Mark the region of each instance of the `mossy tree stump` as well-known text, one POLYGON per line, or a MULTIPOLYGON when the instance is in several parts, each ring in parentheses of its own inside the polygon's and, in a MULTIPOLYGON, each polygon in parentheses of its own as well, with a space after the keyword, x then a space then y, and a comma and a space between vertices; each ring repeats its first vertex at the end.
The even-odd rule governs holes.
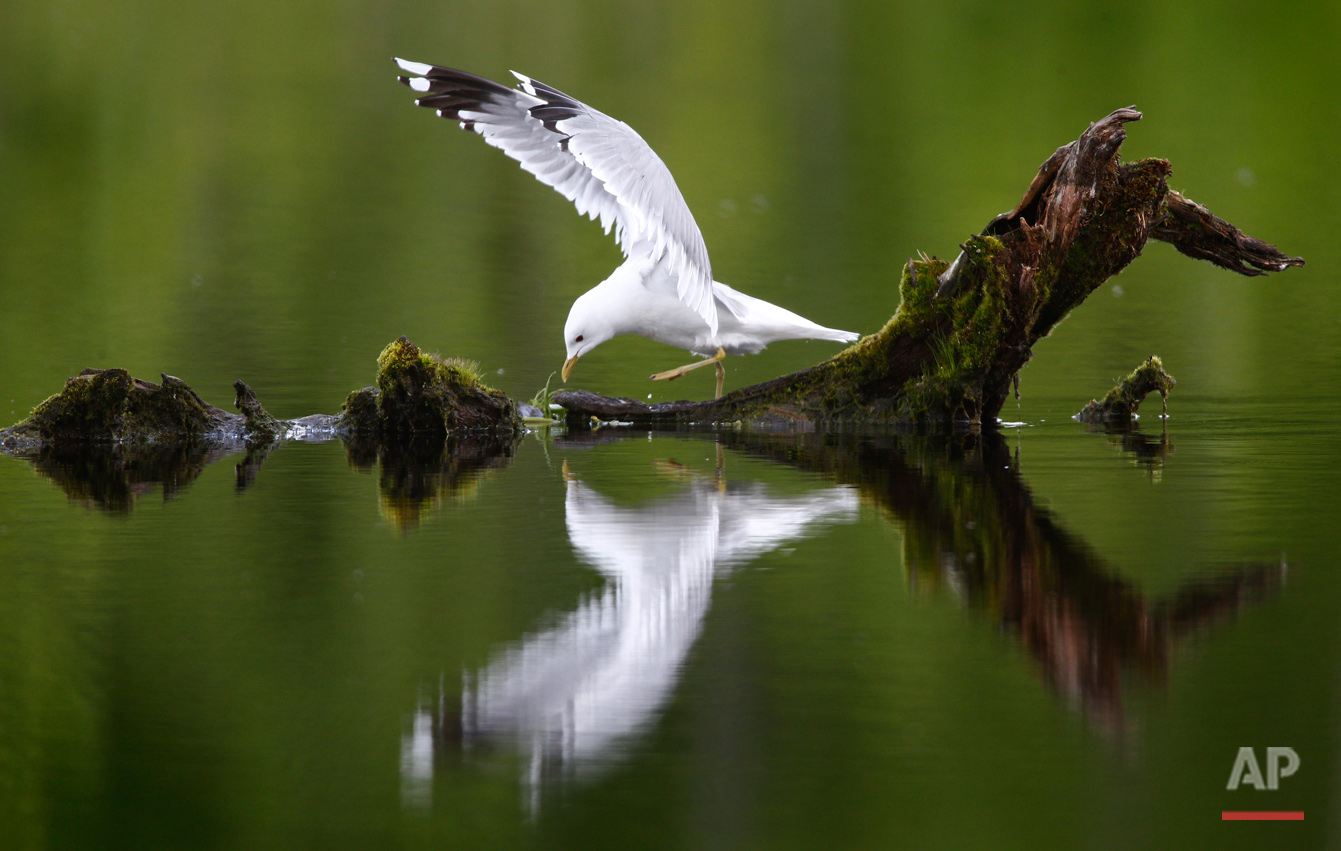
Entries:
POLYGON ((968 238, 954 262, 924 257, 908 261, 901 272, 899 308, 883 329, 819 365, 709 401, 646 405, 627 398, 611 399, 583 391, 555 393, 553 399, 567 409, 569 425, 582 428, 593 418, 649 425, 694 422, 745 422, 759 424, 993 423, 1006 400, 1018 372, 1032 356, 1033 346, 1105 281, 1129 265, 1151 237, 1172 243, 1182 252, 1250 276, 1304 264, 1252 238, 1167 187, 1170 164, 1159 158, 1120 164, 1117 153, 1126 135, 1124 125, 1142 116, 1126 107, 1090 126, 1077 140, 1060 148, 1044 163, 1016 208, 993 219, 982 233, 968 238))
POLYGON ((378 358, 377 386, 355 391, 346 399, 341 416, 341 427, 351 433, 376 436, 385 442, 425 438, 439 442, 449 434, 485 430, 501 430, 511 434, 519 434, 523 425, 516 404, 503 393, 482 384, 477 363, 426 353, 403 336, 385 348, 378 358))

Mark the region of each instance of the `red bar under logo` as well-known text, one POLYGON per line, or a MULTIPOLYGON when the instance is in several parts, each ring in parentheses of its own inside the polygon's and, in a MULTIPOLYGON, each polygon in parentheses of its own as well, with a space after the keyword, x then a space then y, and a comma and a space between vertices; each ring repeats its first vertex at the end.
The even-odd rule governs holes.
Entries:
POLYGON ((1222 811, 1222 820, 1304 820, 1304 812, 1300 811, 1222 811))

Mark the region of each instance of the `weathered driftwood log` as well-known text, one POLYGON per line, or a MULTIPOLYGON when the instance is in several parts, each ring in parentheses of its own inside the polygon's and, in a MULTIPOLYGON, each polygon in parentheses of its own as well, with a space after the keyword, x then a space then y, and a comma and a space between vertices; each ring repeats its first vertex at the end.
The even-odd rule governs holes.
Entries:
POLYGON ((982 233, 967 239, 953 263, 926 257, 908 261, 902 272, 899 308, 884 328, 822 364, 708 401, 646 405, 627 398, 612 399, 581 391, 556 392, 553 399, 567 409, 569 426, 582 427, 593 418, 651 424, 728 422, 830 424, 865 423, 994 422, 1017 374, 1032 355, 1032 347, 1101 284, 1137 257, 1150 237, 1171 243, 1184 253, 1251 276, 1304 263, 1254 239, 1167 188, 1168 162, 1157 158, 1120 164, 1117 151, 1125 138, 1125 124, 1142 116, 1128 107, 1108 115, 1046 160, 1016 208, 993 219, 982 233))
POLYGON ((1167 413, 1167 395, 1176 384, 1174 378, 1165 371, 1159 358, 1153 355, 1110 390, 1102 400, 1091 399, 1074 417, 1080 421, 1094 423, 1131 421, 1145 396, 1152 392, 1159 392, 1164 402, 1164 409, 1167 413))

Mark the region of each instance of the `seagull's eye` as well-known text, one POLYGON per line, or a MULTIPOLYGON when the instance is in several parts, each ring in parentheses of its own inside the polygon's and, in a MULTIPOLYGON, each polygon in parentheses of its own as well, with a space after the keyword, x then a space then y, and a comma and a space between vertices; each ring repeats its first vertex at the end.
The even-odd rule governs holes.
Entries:
POLYGON ((579 335, 575 338, 575 342, 582 342, 584 339, 584 335, 579 335))

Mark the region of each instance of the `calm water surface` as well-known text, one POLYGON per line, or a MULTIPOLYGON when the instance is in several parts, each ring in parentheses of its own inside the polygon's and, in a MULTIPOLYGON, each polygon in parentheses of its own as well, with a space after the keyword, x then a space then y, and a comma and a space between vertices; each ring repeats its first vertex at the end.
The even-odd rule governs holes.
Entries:
MULTIPOLYGON (((1243 279, 1154 245, 1038 346, 1000 433, 985 436, 674 434, 531 435, 508 452, 365 454, 337 443, 284 445, 265 456, 78 452, 32 459, 0 457, 0 848, 1126 848, 1341 847, 1341 436, 1341 296, 1335 80, 1341 79, 1341 21, 1332 5, 1157 4, 1147 8, 796 2, 262 3, 15 2, 0 33, 0 426, 16 421, 83 367, 121 366, 148 380, 168 371, 223 406, 240 377, 278 417, 336 411, 348 392, 371 383, 378 351, 402 333, 426 349, 479 360, 490 383, 526 400, 562 364, 561 323, 571 301, 620 262, 609 237, 495 151, 410 104, 390 57, 447 63, 499 79, 515 67, 633 125, 668 163, 702 230, 718 279, 831 326, 873 333, 895 309, 897 269, 919 250, 944 256, 1018 198, 1049 153, 1113 108, 1138 105, 1123 155, 1169 157, 1176 189, 1309 264, 1271 279, 1243 279), (1178 379, 1166 423, 1149 402, 1136 434, 1093 433, 1069 416, 1154 352, 1178 379), (1275 790, 1225 789, 1239 747, 1293 747, 1301 767, 1275 790), (1304 823, 1221 823, 1221 811, 1304 810, 1304 823)), ((644 376, 683 363, 683 355, 648 341, 616 339, 581 360, 573 383, 609 395, 704 398, 712 376, 653 386, 644 376)), ((789 342, 729 363, 729 388, 764 380, 827 358, 837 346, 789 342)))
POLYGON ((360 469, 339 443, 281 446, 239 485, 240 452, 196 469, 173 462, 122 468, 98 456, 0 465, 6 617, 4 771, 23 847, 174 846, 284 847, 314 841, 339 847, 646 844, 650 846, 956 844, 1052 837, 1085 845, 1098 827, 1153 845, 1212 843, 1221 811, 1263 800, 1223 788, 1239 743, 1291 742, 1307 768, 1276 793, 1279 807, 1307 811, 1306 833, 1319 843, 1331 824, 1338 553, 1327 473, 1341 455, 1331 434, 1281 434, 1282 419, 1263 406, 1245 414, 1209 402, 1122 436, 1094 432, 1058 414, 987 436, 675 434, 615 431, 525 438, 512 457, 385 458, 360 469), (1275 509, 1264 513, 1256 499, 1265 483, 1275 509), (1124 493, 1114 518, 1104 492, 1124 493))

